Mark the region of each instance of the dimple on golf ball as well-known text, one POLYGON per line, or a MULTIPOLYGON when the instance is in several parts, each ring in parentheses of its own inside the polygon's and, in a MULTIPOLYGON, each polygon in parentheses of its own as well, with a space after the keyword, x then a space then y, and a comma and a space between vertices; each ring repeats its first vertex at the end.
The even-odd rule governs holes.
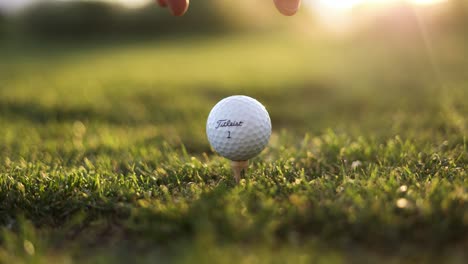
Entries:
POLYGON ((226 158, 233 161, 246 161, 258 155, 268 144, 271 133, 271 121, 268 113, 265 107, 259 102, 251 97, 240 95, 225 98, 216 104, 211 111, 208 117, 206 128, 207 137, 211 145, 217 153, 226 158))

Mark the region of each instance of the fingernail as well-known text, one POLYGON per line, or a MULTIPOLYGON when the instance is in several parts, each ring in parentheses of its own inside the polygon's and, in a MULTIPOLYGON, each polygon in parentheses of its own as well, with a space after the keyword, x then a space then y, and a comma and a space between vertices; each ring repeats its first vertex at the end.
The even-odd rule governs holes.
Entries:
POLYGON ((301 0, 274 0, 274 2, 277 8, 283 15, 290 16, 294 15, 298 10, 301 2, 301 0))

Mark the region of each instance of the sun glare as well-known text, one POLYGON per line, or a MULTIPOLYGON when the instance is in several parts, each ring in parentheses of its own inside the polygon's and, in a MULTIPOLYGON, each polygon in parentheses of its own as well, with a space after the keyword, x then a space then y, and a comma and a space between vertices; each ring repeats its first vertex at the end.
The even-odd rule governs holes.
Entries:
POLYGON ((322 7, 336 9, 349 9, 354 7, 358 5, 363 3, 366 0, 319 0, 318 3, 319 7, 322 7))
POLYGON ((314 5, 315 5, 319 8, 324 9, 330 9, 339 11, 342 10, 348 10, 356 7, 362 5, 379 5, 395 3, 402 2, 408 2, 412 4, 419 5, 428 5, 435 4, 447 1, 448 0, 316 0, 318 1, 313 1, 314 5))
POLYGON ((375 11, 384 9, 400 3, 405 3, 417 6, 428 6, 442 3, 449 0, 303 0, 308 7, 310 11, 317 15, 322 25, 329 30, 339 32, 345 32, 353 26, 355 22, 375 11), (362 7, 361 12, 359 12, 359 16, 355 16, 354 10, 362 7))
POLYGON ((447 1, 445 0, 413 0, 410 2, 416 3, 414 4, 427 5, 441 3, 447 1))

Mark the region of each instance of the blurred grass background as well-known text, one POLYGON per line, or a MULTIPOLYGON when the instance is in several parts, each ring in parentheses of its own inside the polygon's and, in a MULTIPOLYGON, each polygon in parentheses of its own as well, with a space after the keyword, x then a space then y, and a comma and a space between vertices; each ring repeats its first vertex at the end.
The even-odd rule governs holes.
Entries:
POLYGON ((454 0, 440 5, 423 7, 400 3, 383 8, 356 7, 345 21, 329 21, 320 10, 304 7, 296 17, 288 18, 279 16, 270 2, 252 3, 248 1, 194 1, 186 17, 174 18, 153 4, 135 10, 100 2, 80 1, 64 2, 44 1, 15 13, 0 13, 0 128, 1 221, 2 227, 0 259, 8 263, 27 261, 70 261, 73 256, 96 263, 131 260, 141 253, 141 261, 173 259, 179 247, 186 253, 175 258, 179 262, 209 262, 216 258, 227 263, 240 258, 244 263, 267 262, 333 262, 373 260, 429 262, 443 260, 464 263, 467 229, 466 137, 468 108, 467 1, 454 0), (213 154, 205 137, 205 121, 211 107, 222 98, 235 94, 250 95, 265 104, 273 121, 273 135, 270 147, 255 162, 247 186, 232 187, 226 162, 213 154), (395 199, 403 197, 409 201, 408 212, 395 207, 395 199), (434 246, 445 252, 436 258, 431 251, 434 246), (399 185, 410 187, 407 198, 399 185), (30 242, 37 258, 30 258, 30 242), (88 260, 83 251, 92 249, 88 260), (224 208, 219 215, 210 211, 224 208))

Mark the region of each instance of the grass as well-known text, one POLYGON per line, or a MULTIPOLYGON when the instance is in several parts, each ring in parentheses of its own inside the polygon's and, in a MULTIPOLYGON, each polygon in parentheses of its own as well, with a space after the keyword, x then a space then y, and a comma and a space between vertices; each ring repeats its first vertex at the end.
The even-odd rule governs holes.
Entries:
POLYGON ((176 262, 256 263, 431 262, 465 263, 468 225, 467 138, 468 94, 466 70, 468 62, 461 54, 466 51, 466 41, 458 37, 433 38, 431 54, 419 36, 388 36, 379 39, 362 36, 343 39, 320 36, 273 35, 175 39, 156 42, 67 46, 3 46, 0 58, 0 263, 43 263, 176 262), (251 162, 248 177, 237 186, 232 178, 228 162, 211 151, 204 132, 205 121, 211 107, 219 100, 233 94, 249 94, 265 104, 272 118, 273 134, 269 147, 251 162))

